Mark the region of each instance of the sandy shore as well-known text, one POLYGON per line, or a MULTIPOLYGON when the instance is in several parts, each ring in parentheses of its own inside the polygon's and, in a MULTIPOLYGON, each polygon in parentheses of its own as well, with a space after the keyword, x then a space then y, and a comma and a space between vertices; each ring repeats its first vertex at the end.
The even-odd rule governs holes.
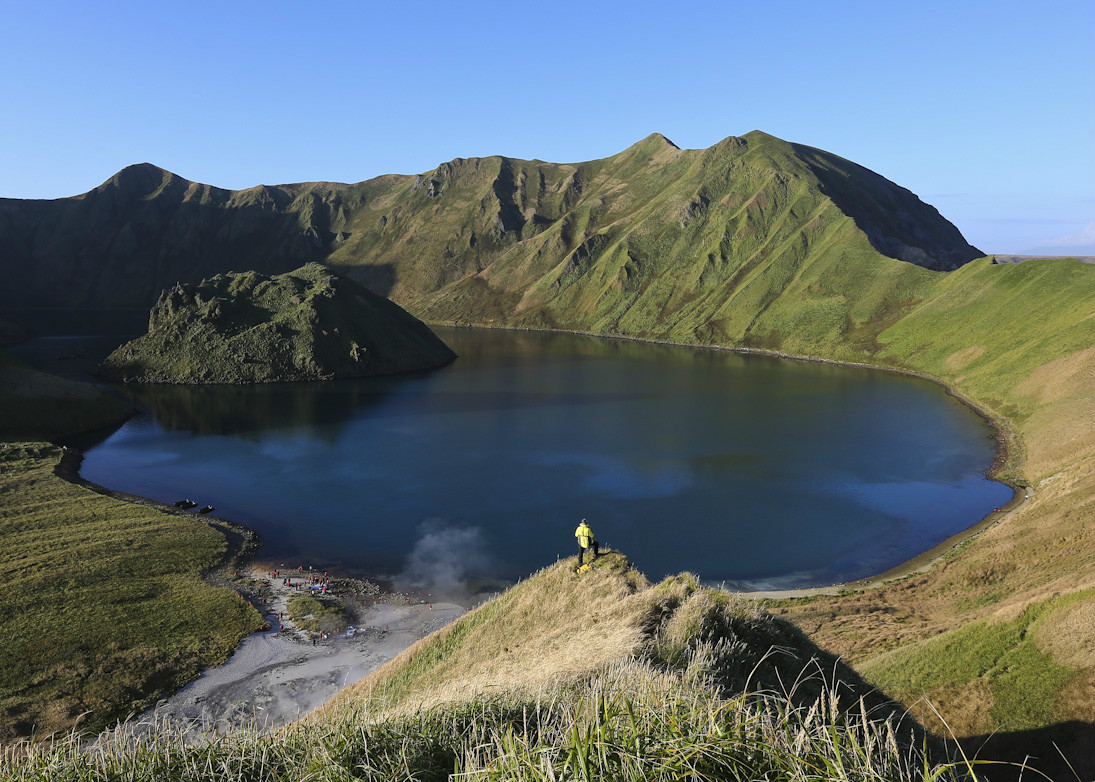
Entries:
MULTIPOLYGON (((461 616, 467 609, 453 602, 430 602, 428 597, 374 591, 353 598, 348 591, 341 601, 351 612, 349 626, 321 637, 298 628, 288 618, 286 602, 307 590, 307 586, 285 586, 281 577, 269 578, 269 571, 257 565, 244 575, 244 582, 254 586, 252 601, 271 625, 270 629, 247 636, 226 663, 207 670, 197 679, 140 716, 135 722, 204 732, 208 730, 223 732, 243 726, 265 731, 275 729, 315 709, 347 685, 356 682, 413 643, 461 616)), ((294 573, 286 573, 295 584, 305 580, 294 573)))

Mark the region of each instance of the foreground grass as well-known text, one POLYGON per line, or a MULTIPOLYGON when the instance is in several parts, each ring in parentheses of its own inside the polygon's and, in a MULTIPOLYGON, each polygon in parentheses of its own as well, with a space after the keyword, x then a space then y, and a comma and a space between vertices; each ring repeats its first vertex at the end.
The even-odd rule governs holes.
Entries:
POLYGON ((969 780, 980 763, 937 763, 915 748, 903 747, 892 724, 873 719, 866 711, 842 710, 826 699, 809 708, 797 706, 777 694, 721 699, 708 692, 674 687, 668 677, 650 677, 656 681, 628 692, 609 687, 604 678, 567 691, 557 691, 535 700, 499 698, 437 709, 390 721, 370 721, 366 706, 347 708, 308 728, 295 727, 273 735, 241 734, 190 741, 163 729, 143 738, 125 729, 87 749, 74 740, 30 747, 22 758, 11 751, 0 762, 0 779, 13 781, 200 780, 243 782, 306 780, 509 780, 527 782, 574 780, 689 780, 768 779, 792 782, 812 780, 969 780))
POLYGON ((617 554, 609 553, 588 573, 576 577, 573 558, 545 570, 407 650, 316 713, 274 734, 184 735, 167 726, 127 724, 87 747, 76 738, 12 748, 0 760, 1 780, 442 780, 698 780, 731 779, 828 780, 972 780, 975 763, 953 762, 896 705, 865 685, 851 669, 815 648, 796 630, 717 590, 703 589, 687 573, 652 586, 617 554), (615 645, 590 643, 606 635, 615 645))
POLYGON ((179 688, 206 667, 226 658, 259 621, 257 613, 228 589, 212 587, 201 575, 219 563, 226 550, 226 539, 203 522, 112 499, 62 479, 55 474, 62 449, 43 443, 4 443, 0 448, 0 579, 8 587, 0 592, 0 739, 9 740, 33 730, 40 735, 71 728, 77 721, 94 730, 179 688))

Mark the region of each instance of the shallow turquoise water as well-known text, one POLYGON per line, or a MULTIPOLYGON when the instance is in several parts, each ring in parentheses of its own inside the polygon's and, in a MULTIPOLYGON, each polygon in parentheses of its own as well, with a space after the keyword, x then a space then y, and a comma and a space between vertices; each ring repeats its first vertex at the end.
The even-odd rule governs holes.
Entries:
POLYGON ((239 388, 149 388, 135 395, 149 409, 88 451, 81 474, 96 483, 169 502, 185 497, 216 506, 217 514, 256 527, 264 541, 261 557, 284 565, 338 566, 440 589, 477 577, 516 579, 575 551, 573 528, 586 516, 601 543, 620 549, 652 579, 684 570, 739 588, 834 584, 886 570, 974 523, 1010 498, 1011 489, 983 477, 995 452, 990 430, 982 420, 931 383, 870 370, 572 336, 517 332, 438 329, 461 358, 439 371, 391 378, 239 388))

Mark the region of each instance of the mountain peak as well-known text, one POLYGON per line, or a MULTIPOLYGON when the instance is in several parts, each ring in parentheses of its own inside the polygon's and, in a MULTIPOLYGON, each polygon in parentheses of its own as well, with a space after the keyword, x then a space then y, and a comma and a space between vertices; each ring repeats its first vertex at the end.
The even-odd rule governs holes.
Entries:
POLYGON ((640 145, 652 145, 656 144, 660 146, 667 146, 678 150, 681 148, 661 133, 655 132, 649 135, 639 142, 640 145))
POLYGON ((160 188, 165 181, 176 178, 174 174, 150 163, 145 162, 127 166, 97 187, 93 192, 113 189, 128 193, 133 192, 150 193, 160 188))

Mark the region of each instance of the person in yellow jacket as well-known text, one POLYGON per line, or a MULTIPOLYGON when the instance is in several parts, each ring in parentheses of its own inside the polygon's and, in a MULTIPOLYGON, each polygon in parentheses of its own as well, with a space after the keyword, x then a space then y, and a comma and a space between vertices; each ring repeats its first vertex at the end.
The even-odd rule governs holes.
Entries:
POLYGON ((594 539, 594 534, 586 519, 582 519, 575 533, 579 545, 578 566, 582 566, 584 554, 587 549, 592 549, 592 555, 590 561, 595 560, 599 553, 599 542, 594 539))

